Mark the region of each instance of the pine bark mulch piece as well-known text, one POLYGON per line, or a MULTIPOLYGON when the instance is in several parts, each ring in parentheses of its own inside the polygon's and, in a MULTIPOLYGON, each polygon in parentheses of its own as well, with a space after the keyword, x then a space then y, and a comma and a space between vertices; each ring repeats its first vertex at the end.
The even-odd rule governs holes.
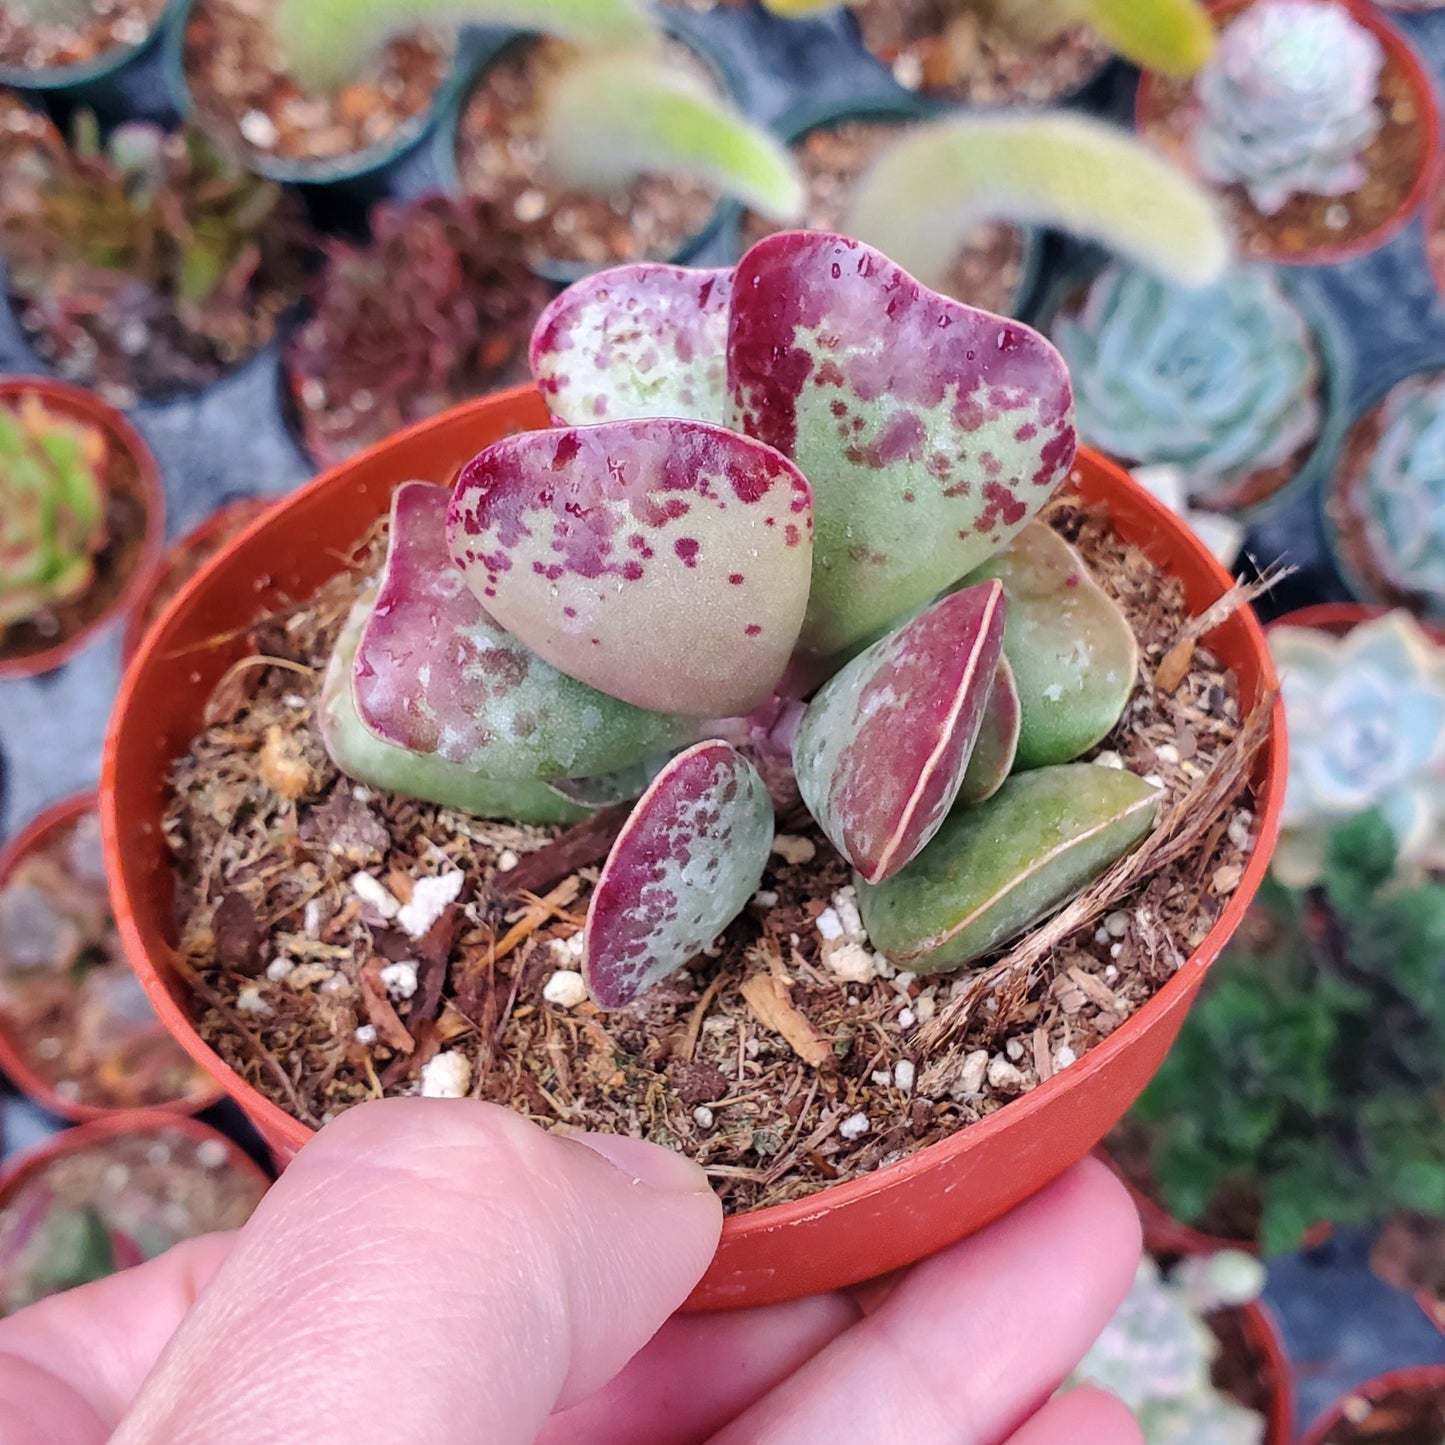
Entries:
MULTIPOLYGON (((605 1013, 575 995, 581 928, 602 842, 594 837, 568 860, 578 834, 489 822, 352 784, 330 765, 315 729, 314 710, 325 658, 359 588, 357 572, 341 572, 316 595, 257 629, 258 653, 233 669, 212 698, 207 728, 174 768, 165 832, 176 859, 182 972, 196 980, 194 1014, 202 1034, 247 1081, 307 1122, 323 1121, 364 1098, 421 1092, 422 1073, 439 1053, 459 1053, 469 1067, 471 1094, 506 1104, 549 1127, 580 1126, 646 1137, 697 1158, 732 1212, 801 1197, 937 1142, 1021 1096, 1107 1038, 1165 983, 1209 931, 1241 880, 1256 826, 1241 784, 1260 731, 1241 717, 1235 679, 1203 646, 1194 646, 1186 675, 1168 692, 1154 687, 1155 671, 1190 622, 1180 587, 1094 516, 1065 501, 1048 513, 1124 608, 1140 640, 1140 680, 1122 722, 1092 757, 1158 780, 1172 815, 1234 759, 1237 786, 1210 800, 1207 826, 1180 842, 1164 871, 1136 879, 1024 969, 1006 965, 923 979, 897 970, 866 946, 846 865, 811 823, 790 817, 757 896, 712 952, 656 987, 631 1009, 605 1013), (414 1016, 427 968, 396 917, 425 879, 463 873, 439 1004, 419 1023, 414 1016), (383 856, 362 867, 306 821, 340 799, 364 810, 390 840, 383 856), (242 966, 221 964, 214 922, 218 904, 240 891, 256 911, 260 942, 242 966), (414 1047, 373 1017, 378 980, 414 1047), (547 860, 517 895, 507 876, 541 853, 547 860)), ((378 530, 357 561, 361 572, 376 567, 382 543, 378 530)))

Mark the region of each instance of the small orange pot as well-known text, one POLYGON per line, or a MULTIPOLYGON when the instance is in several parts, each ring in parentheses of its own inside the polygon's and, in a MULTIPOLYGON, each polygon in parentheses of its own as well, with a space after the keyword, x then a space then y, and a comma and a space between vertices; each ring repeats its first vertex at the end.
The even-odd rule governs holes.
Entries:
POLYGON ((1303 1438, 1301 1445, 1321 1445, 1332 1430, 1347 1420, 1346 1407, 1349 1402, 1361 1399, 1372 1403, 1398 1392, 1433 1392, 1445 1390, 1445 1365, 1427 1365, 1387 1372, 1348 1391, 1321 1416, 1303 1438))
MULTIPOLYGON (((1388 57, 1406 76, 1415 101, 1419 125, 1428 142, 1410 189, 1394 212, 1372 230, 1347 243, 1317 246, 1307 250, 1272 248, 1266 259, 1281 265, 1316 265, 1338 263, 1367 255, 1380 248, 1409 222, 1421 205, 1435 173, 1439 148, 1440 113, 1433 82, 1426 66, 1405 36, 1366 0, 1330 0, 1347 8, 1352 18, 1376 37, 1388 57)), ((1165 110, 1161 94, 1161 78, 1154 72, 1143 72, 1136 92, 1135 127, 1147 138, 1165 110)), ((1256 0, 1206 0, 1217 29, 1256 0)))
POLYGON ((1295 1435, 1294 1389, 1292 1371, 1275 1321, 1267 1306, 1256 1301, 1238 1308, 1238 1314, 1247 1340, 1264 1358, 1264 1382, 1269 1389, 1270 1401, 1266 1416, 1266 1431, 1264 1445, 1290 1445, 1295 1435))
POLYGON ((116 618, 127 613, 151 582, 160 564, 164 543, 165 503, 160 471, 156 460, 140 434, 118 410, 83 388, 46 378, 24 377, 0 379, 0 402, 15 402, 24 394, 36 394, 51 410, 103 431, 115 449, 127 454, 135 464, 146 520, 144 538, 135 564, 104 611, 79 631, 49 647, 7 657, 0 652, 0 680, 35 675, 57 668, 77 653, 116 618))
MULTIPOLYGON (((1284 614, 1267 625, 1267 632, 1283 626, 1311 628, 1325 632, 1336 637, 1342 637, 1359 625, 1378 619, 1394 609, 1378 605, 1370 605, 1351 602, 1334 602, 1307 606, 1284 614)), ((1438 645, 1445 646, 1445 627, 1433 626, 1417 617, 1416 622, 1438 645)))
MULTIPOLYGON (((186 1098, 145 1111, 123 1108, 112 1108, 68 1099, 56 1091, 35 1069, 18 1039, 12 1021, 0 1010, 0 1069, 22 1093, 49 1111, 70 1121, 115 1121, 139 1112, 153 1113, 172 1119, 204 1110, 223 1096, 220 1086, 205 1087, 186 1098)), ((70 828, 82 817, 97 810, 97 795, 86 792, 54 805, 36 817, 0 851, 0 888, 4 887, 25 857, 46 845, 54 835, 70 828)))
MULTIPOLYGON (((113 903, 127 949, 166 1027, 238 1102, 282 1159, 301 1148, 311 1131, 235 1075, 200 1037, 189 1017, 185 987, 171 965, 175 940, 172 869, 161 829, 170 767, 200 729, 208 694, 229 666, 245 654, 247 627, 267 608, 314 592, 385 512, 395 483, 410 476, 449 481, 476 452, 506 434, 548 426, 550 418, 537 392, 528 385, 473 402, 413 427, 312 481, 238 536, 185 587, 143 642, 122 683, 105 746, 102 773, 102 818, 113 903)), ((1207 970, 1243 916, 1265 874, 1276 836, 1285 778, 1283 708, 1276 697, 1270 733, 1252 786, 1261 833, 1241 883, 1202 945, 1152 1001, 1079 1062, 988 1118, 903 1160, 807 1198, 728 1219, 716 1259, 688 1303, 693 1309, 753 1306, 846 1286, 905 1266, 985 1226, 1033 1194, 1087 1154, 1136 1098, 1170 1046, 1207 970)), ((1107 508, 1121 535, 1140 545, 1182 583, 1192 609, 1203 610, 1233 582, 1187 528, 1113 463, 1084 451, 1073 476, 1079 497, 1107 508)), ((1208 644, 1238 675, 1245 709, 1278 686, 1260 624, 1247 608, 1209 634, 1208 644)))
POLYGON ((146 630, 145 617, 155 597, 168 589, 173 593, 199 568, 190 565, 190 555, 196 552, 202 553, 201 565, 213 555, 228 537, 237 533, 267 510, 272 503, 272 498, 240 498, 218 508, 167 550, 159 570, 142 595, 138 596, 127 620, 122 640, 122 657, 126 662, 135 654, 146 630))

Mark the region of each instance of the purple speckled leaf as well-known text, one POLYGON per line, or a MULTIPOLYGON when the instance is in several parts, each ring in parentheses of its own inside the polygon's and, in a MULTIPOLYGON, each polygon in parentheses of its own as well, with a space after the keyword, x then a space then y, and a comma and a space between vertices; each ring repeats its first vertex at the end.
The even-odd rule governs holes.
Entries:
POLYGON ((684 420, 646 419, 522 434, 495 443, 465 467, 447 521, 451 552, 485 607, 527 646, 567 674, 639 707, 697 717, 740 716, 764 700, 782 675, 797 638, 808 594, 812 554, 812 490, 792 462, 760 443, 713 425, 684 420))
POLYGON ((581 424, 667 415, 723 423, 726 411, 726 344, 733 269, 699 269, 643 262, 611 269, 578 282, 558 296, 540 316, 531 341, 531 369, 551 413, 564 424, 581 424))
POLYGON ((868 882, 877 883, 903 868, 935 835, 954 803, 973 752, 1000 661, 1006 609, 1002 585, 985 585, 950 594, 850 662, 818 692, 801 724, 792 750, 801 796, 827 836, 868 882))
POLYGON ((1012 770, 1015 762, 1021 730, 1021 704, 1013 671, 1006 655, 1000 658, 972 754, 956 802, 971 805, 986 800, 1000 789, 1012 770))
POLYGON ((542 661, 489 617, 452 561, 445 537, 449 492, 421 481, 400 485, 393 497, 390 540, 376 601, 357 646, 352 675, 355 703, 361 721, 379 741, 466 768, 493 779, 514 781, 585 777, 625 768, 697 735, 687 721, 633 707, 588 687, 542 661))
POLYGON ((672 760, 641 798, 614 844, 592 896, 584 934, 583 971, 594 999, 604 1008, 621 1008, 712 944, 756 892, 768 859, 774 834, 773 807, 764 783, 750 763, 728 743, 713 741, 696 744, 672 760))
POLYGON ((815 655, 835 654, 917 606, 977 566, 1037 512, 1067 473, 1075 452, 1071 388, 1062 358, 1046 340, 1024 325, 955 302, 923 287, 880 253, 858 242, 824 233, 786 232, 767 237, 748 252, 736 268, 729 335, 730 424, 791 456, 816 488, 815 578, 801 643, 815 655))

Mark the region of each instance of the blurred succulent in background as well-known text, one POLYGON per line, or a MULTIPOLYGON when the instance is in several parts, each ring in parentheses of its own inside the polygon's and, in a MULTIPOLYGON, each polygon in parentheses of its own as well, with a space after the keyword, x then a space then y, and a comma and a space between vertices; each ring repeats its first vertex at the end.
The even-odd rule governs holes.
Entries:
POLYGON ((93 560, 107 540, 105 476, 109 450, 102 432, 50 411, 35 393, 25 393, 16 405, 0 404, 0 635, 9 626, 72 600, 86 590, 93 576, 93 560))
POLYGON ((1136 1414, 1146 1445, 1262 1445, 1265 1419, 1214 1386, 1210 1373, 1220 1347, 1204 1316, 1253 1301, 1263 1289, 1266 1271, 1258 1261, 1239 1251, 1222 1251, 1215 1255, 1182 1260, 1166 1277, 1152 1258, 1141 1259, 1132 1289, 1072 1376, 1072 1384, 1090 1384, 1110 1391, 1136 1414))
POLYGON ((330 242, 313 314, 288 345, 285 362, 310 452, 321 464, 332 464, 410 424, 525 375, 526 345, 536 318, 552 293, 546 285, 499 248, 497 226, 486 203, 435 196, 407 205, 381 205, 372 212, 370 243, 330 242))
POLYGON ((1243 547, 1246 535, 1246 528, 1231 517, 1215 513, 1195 510, 1189 506, 1186 474, 1178 465, 1159 464, 1152 466, 1137 466, 1132 469, 1133 478, 1153 496, 1181 518, 1226 569, 1232 569, 1243 547))
POLYGON ((1424 594, 1437 605, 1445 607, 1445 374, 1411 377, 1392 389, 1381 408, 1378 439, 1366 466, 1363 481, 1357 492, 1370 552, 1389 580, 1403 592, 1424 594))
POLYGON ((545 311, 532 340, 532 368, 556 425, 495 442, 464 468, 453 495, 419 482, 395 492, 387 559, 332 656, 321 703, 323 737, 337 767, 366 783, 521 821, 556 816, 560 795, 640 799, 613 846, 590 903, 581 964, 597 1002, 618 1008, 713 943, 754 895, 774 838, 774 802, 744 747, 790 775, 820 828, 853 866, 862 919, 876 947, 915 973, 955 968, 1025 929, 1143 840, 1157 813, 1157 788, 1127 771, 1073 762, 1116 724, 1135 682, 1138 649, 1126 620, 1064 540, 1033 518, 1068 472, 1075 451, 1068 380, 1059 356, 1036 332, 929 292, 876 250, 827 232, 785 232, 760 241, 732 271, 645 265, 614 268, 570 288, 545 311))
POLYGON ((1142 271, 1114 263, 1098 274, 1078 310, 1061 312, 1050 330, 1073 378, 1081 437, 1126 463, 1172 463, 1184 468, 1191 497, 1202 505, 1227 506, 1230 490, 1255 473, 1286 464, 1318 434, 1321 426, 1320 366, 1309 327, 1266 269, 1232 268, 1214 285, 1190 288, 1172 285, 1142 271))
POLYGON ((0 241, 23 324, 65 377, 91 384, 121 404, 145 394, 203 385, 271 339, 279 313, 294 300, 301 287, 299 210, 274 184, 249 175, 222 156, 198 130, 187 127, 171 136, 143 122, 120 126, 102 149, 94 118, 81 114, 71 149, 53 143, 45 165, 6 166, 0 177, 0 241))
POLYGON ((993 219, 1046 226, 1098 241, 1180 284, 1198 286, 1218 281, 1230 258, 1230 244, 1210 197, 1194 182, 1121 129, 1082 116, 1043 113, 1019 117, 966 115, 910 127, 863 174, 843 225, 845 231, 879 248, 927 284, 940 285, 972 226, 993 219))
POLYGON ((1445 1078, 1445 885, 1401 880, 1392 827, 1378 812, 1367 812, 1329 829, 1324 870, 1316 887, 1296 892, 1272 875, 1181 1029, 1178 1040, 1126 1122, 1146 1134, 1149 1170, 1160 1201, 1177 1219, 1198 1224, 1215 1201, 1227 1197, 1236 1222, 1246 1199, 1259 1210, 1258 1237, 1266 1255, 1294 1249, 1317 1224, 1362 1225, 1402 1210, 1445 1219, 1445 1119, 1439 1107, 1445 1078))
POLYGON ((1391 826, 1402 867, 1438 866, 1445 861, 1445 655, 1405 611, 1395 611, 1337 638, 1313 628, 1277 627, 1270 632, 1271 649, 1280 670, 1290 738, 1289 769, 1281 846, 1275 854, 1275 872, 1295 887, 1311 882, 1323 865, 1325 840, 1331 823, 1376 808, 1391 826))
POLYGON ((1362 183, 1365 173, 1360 158, 1384 122, 1375 98, 1385 54, 1378 40, 1340 5, 1313 0, 1260 0, 1226 25, 1214 56, 1199 74, 1195 87, 1201 110, 1194 136, 1195 158, 1204 177, 1223 184, 1240 183, 1258 211, 1274 215, 1295 194, 1332 196, 1348 194, 1362 183))

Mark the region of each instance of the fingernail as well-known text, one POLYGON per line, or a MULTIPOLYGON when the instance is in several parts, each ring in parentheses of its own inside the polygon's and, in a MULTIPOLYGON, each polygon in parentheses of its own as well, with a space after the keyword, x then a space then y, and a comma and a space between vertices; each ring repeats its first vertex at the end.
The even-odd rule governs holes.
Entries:
POLYGON ((579 1131, 571 1131, 565 1136, 568 1140, 587 1148, 600 1155, 616 1168, 636 1182, 664 1192, 697 1194, 711 1191, 704 1170, 684 1156, 647 1141, 620 1135, 579 1131))

